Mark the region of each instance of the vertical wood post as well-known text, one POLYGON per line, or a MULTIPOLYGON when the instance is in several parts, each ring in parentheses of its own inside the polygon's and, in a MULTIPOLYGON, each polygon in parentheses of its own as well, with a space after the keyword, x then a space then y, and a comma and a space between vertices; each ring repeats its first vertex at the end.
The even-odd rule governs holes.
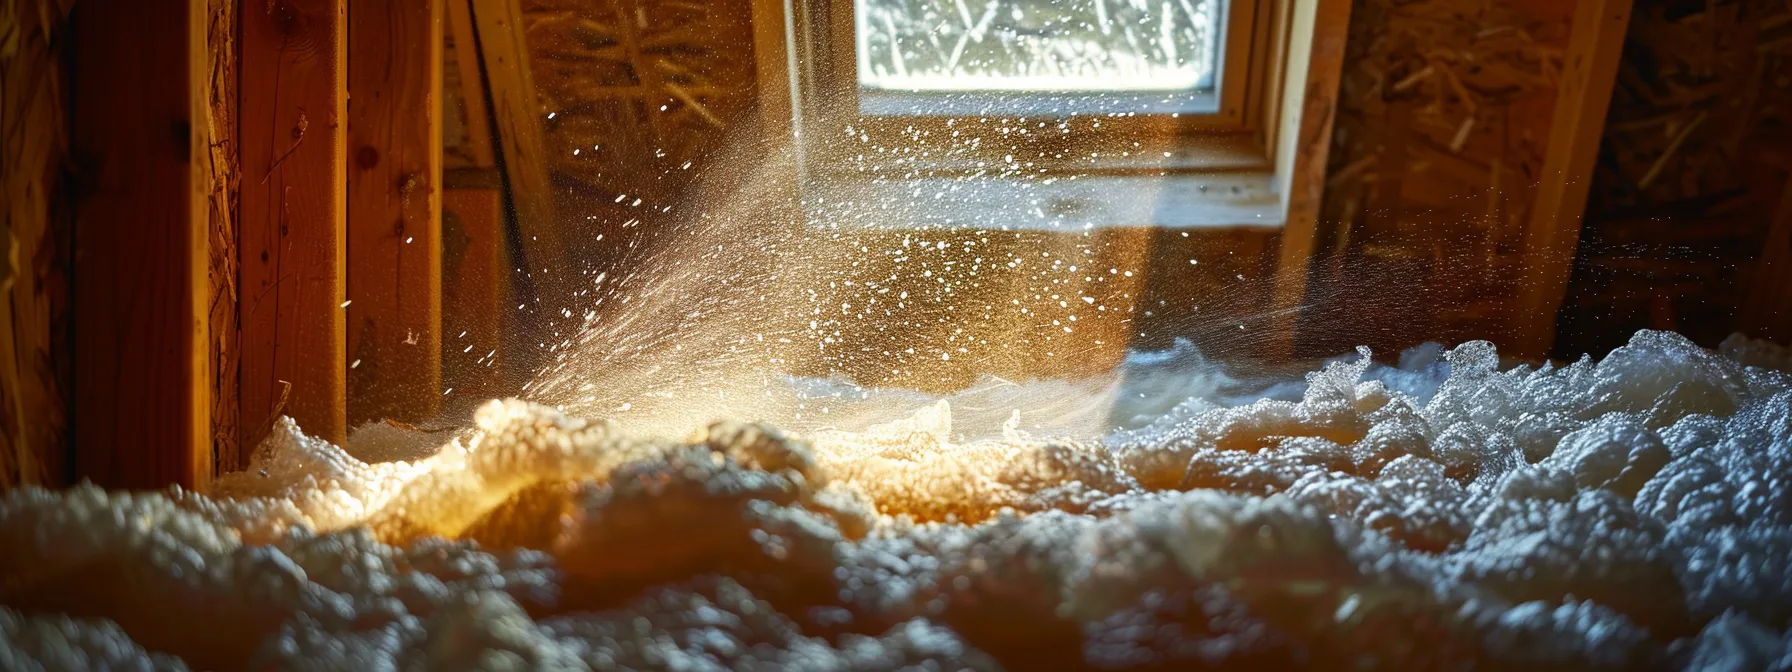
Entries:
POLYGON ((350 10, 349 38, 348 297, 346 344, 348 365, 348 421, 353 424, 385 418, 419 422, 436 414, 441 397, 442 195, 441 79, 444 0, 358 0, 350 10))
POLYGON ((1535 204, 1526 232, 1522 275, 1519 284, 1519 301, 1512 320, 1513 343, 1509 355, 1538 359, 1547 356, 1554 342, 1557 312, 1566 294, 1607 112, 1631 12, 1632 0, 1580 0, 1575 12, 1557 98, 1535 204))
POLYGON ((73 441, 77 474, 111 488, 156 488, 172 483, 201 486, 211 474, 209 303, 209 201, 212 191, 207 0, 81 5, 74 14, 77 45, 73 81, 73 144, 87 191, 77 206, 74 238, 75 370, 73 441))
MULTIPOLYGON (((489 90, 501 162, 523 254, 526 274, 543 309, 555 313, 568 298, 580 269, 571 267, 559 230, 549 178, 549 164, 543 139, 544 112, 533 83, 519 0, 481 0, 471 5, 474 34, 489 90)), ((457 49, 470 48, 457 42, 457 49)))
POLYGON ((451 182, 444 194, 444 294, 455 299, 443 306, 443 347, 445 398, 465 406, 507 393, 504 383, 508 372, 502 336, 507 314, 505 283, 508 271, 504 262, 504 218, 500 188, 457 188, 451 182))
POLYGON ((448 35, 455 47, 455 68, 459 87, 457 93, 444 95, 458 95, 458 101, 462 108, 467 134, 464 140, 475 166, 482 168, 496 168, 495 157, 491 135, 492 121, 488 106, 488 92, 481 64, 481 55, 468 0, 446 0, 448 35))
POLYGON ((245 447, 259 443, 277 414, 291 415, 309 433, 340 442, 346 435, 345 286, 345 24, 347 0, 245 0, 240 6, 241 41, 240 64, 241 218, 240 222, 241 430, 245 447))
POLYGON ((1305 300, 1311 259, 1315 249, 1332 134, 1339 103, 1338 98, 1352 5, 1351 0, 1298 0, 1286 4, 1291 8, 1286 60, 1287 73, 1282 97, 1285 113, 1281 115, 1276 150, 1277 181, 1283 192, 1285 223, 1280 243, 1273 299, 1275 334, 1266 347, 1270 356, 1292 356, 1302 307, 1305 300))
POLYGON ((792 85, 795 69, 793 22, 788 18, 792 8, 790 0, 753 0, 752 11, 757 88, 757 109, 762 134, 768 147, 777 148, 794 142, 797 106, 793 100, 792 85))
POLYGON ((1788 180, 1781 193, 1779 205, 1764 242, 1739 316, 1742 329, 1754 336, 1773 339, 1783 343, 1792 342, 1792 178, 1788 180))
POLYGON ((460 104, 467 125, 464 146, 472 165, 444 175, 443 268, 443 350, 444 402, 467 406, 504 393, 508 362, 502 337, 514 304, 510 300, 503 180, 497 168, 486 84, 470 8, 466 0, 449 0, 447 7, 459 89, 443 94, 456 97, 449 104, 460 104))

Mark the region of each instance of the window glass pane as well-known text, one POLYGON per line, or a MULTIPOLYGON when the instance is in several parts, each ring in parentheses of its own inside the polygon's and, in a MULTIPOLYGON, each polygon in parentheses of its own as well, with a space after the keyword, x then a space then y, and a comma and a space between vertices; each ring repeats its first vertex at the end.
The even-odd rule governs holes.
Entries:
POLYGON ((861 88, 873 90, 935 92, 964 91, 1036 92, 1195 92, 1212 90, 1217 70, 1223 0, 856 0, 858 75, 861 88))

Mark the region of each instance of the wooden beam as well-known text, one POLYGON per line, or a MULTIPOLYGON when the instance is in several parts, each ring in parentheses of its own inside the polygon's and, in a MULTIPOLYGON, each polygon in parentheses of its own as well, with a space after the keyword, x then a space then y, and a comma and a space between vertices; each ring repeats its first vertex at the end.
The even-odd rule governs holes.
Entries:
POLYGON ((1777 211, 1771 224, 1760 256, 1756 262, 1748 293, 1739 316, 1742 329, 1753 336, 1772 339, 1782 343, 1792 343, 1792 178, 1789 179, 1781 194, 1777 211))
POLYGON ((1279 18, 1288 22, 1283 93, 1278 97, 1285 111, 1278 118, 1282 128, 1275 134, 1277 179, 1286 215, 1279 250, 1273 301, 1276 317, 1273 323, 1274 337, 1267 341, 1270 356, 1292 356, 1302 307, 1306 296, 1310 262, 1315 249, 1332 133, 1337 114, 1339 90, 1352 4, 1349 0, 1295 0, 1282 6, 1292 14, 1279 18))
POLYGON ((1510 355, 1527 358, 1545 358, 1554 344, 1556 317, 1567 290, 1587 201, 1590 184, 1632 7, 1632 0, 1580 0, 1575 12, 1544 157, 1541 180, 1526 233, 1519 301, 1512 317, 1511 346, 1502 348, 1510 355))
POLYGON ((175 482, 192 487, 207 482, 212 468, 210 433, 209 254, 211 176, 208 81, 211 61, 206 49, 208 1, 190 0, 179 3, 124 3, 78 6, 73 19, 80 52, 74 60, 72 136, 90 192, 77 204, 74 243, 74 447, 78 475, 110 488, 159 488, 175 482))
POLYGON ((481 69, 480 60, 469 4, 464 0, 445 0, 449 32, 455 45, 456 63, 461 88, 460 95, 467 126, 467 146, 476 165, 483 168, 496 168, 496 162, 491 135, 491 118, 488 106, 488 95, 481 69))
POLYGON ((441 272, 442 132, 441 111, 443 0, 360 0, 351 9, 349 29, 348 180, 348 301, 346 342, 348 366, 348 421, 353 425, 385 418, 416 422, 435 416, 441 399, 441 272))
POLYGON ((444 176, 443 227, 443 335, 442 348, 444 403, 451 413, 506 393, 507 361, 503 336, 506 320, 513 307, 509 291, 503 177, 499 172, 491 135, 493 123, 488 106, 489 92, 484 79, 469 4, 459 0, 448 0, 449 27, 454 40, 460 87, 459 95, 467 121, 466 147, 476 167, 458 170, 444 176))
POLYGON ((792 0, 752 0, 752 14, 757 86, 757 109, 761 133, 770 148, 782 147, 794 141, 793 131, 797 126, 797 107, 793 95, 792 80, 796 76, 793 25, 787 18, 792 10, 792 0))
POLYGON ((545 314, 557 316, 560 303, 568 300, 579 271, 568 254, 558 227, 542 128, 548 111, 542 110, 532 78, 522 13, 518 0, 491 0, 472 3, 472 14, 476 43, 490 96, 500 163, 505 177, 510 211, 514 213, 516 229, 524 258, 520 262, 545 314))
POLYGON ((442 317, 443 330, 442 355, 446 402, 467 407, 505 393, 504 381, 507 374, 503 340, 505 317, 511 314, 506 288, 503 194, 497 187, 459 189, 451 188, 444 192, 443 253, 443 294, 453 299, 444 303, 442 317))
POLYGON ((335 441, 345 440, 345 190, 345 0, 244 0, 241 7, 240 83, 241 197, 240 248, 242 444, 257 446, 278 414, 291 415, 306 431, 335 441))

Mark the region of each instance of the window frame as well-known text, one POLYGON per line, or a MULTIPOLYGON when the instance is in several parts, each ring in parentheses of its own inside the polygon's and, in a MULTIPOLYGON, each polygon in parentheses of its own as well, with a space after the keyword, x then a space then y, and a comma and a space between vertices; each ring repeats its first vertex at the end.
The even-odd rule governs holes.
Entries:
MULTIPOLYGON (((1052 168, 1072 181, 1080 175, 1132 177, 1131 196, 1138 196, 1166 177, 1236 180, 1248 202, 1238 204, 1255 207, 1264 195, 1275 203, 1265 216, 1236 217, 1228 215, 1177 224, 1151 220, 1099 222, 1094 226, 1271 227, 1283 230, 1281 273, 1296 279, 1314 240, 1332 127, 1337 111, 1338 89, 1352 1, 1348 0, 1260 0, 1267 13, 1253 37, 1253 62, 1263 63, 1258 109, 1246 111, 1251 127, 1235 129, 1180 129, 1170 134, 1151 127, 1152 118, 1135 118, 1128 122, 1149 132, 1134 135, 1158 140, 1130 156, 1105 155, 1097 166, 1082 161, 1052 168)), ((889 166, 883 170, 857 169, 812 148, 834 143, 829 114, 819 103, 822 81, 835 64, 817 26, 845 19, 835 11, 851 0, 752 0, 760 134, 766 151, 783 155, 789 170, 774 180, 789 179, 794 204, 815 202, 855 190, 900 186, 903 179, 976 175, 974 166, 947 164, 931 166, 889 166)), ((791 216, 806 221, 813 215, 793 212, 791 216)), ((1129 198, 1125 192, 1103 198, 1129 198)), ((856 58, 851 82, 856 88, 856 58)))
MULTIPOLYGON (((1108 110, 1062 115, 897 115, 870 115, 861 113, 854 0, 758 0, 760 5, 783 4, 787 39, 796 46, 790 58, 793 103, 800 111, 797 123, 813 136, 851 127, 885 139, 906 132, 947 133, 949 118, 983 117, 1067 121, 1076 127, 1077 144, 1132 148, 1126 155, 1091 161, 1082 156, 1038 161, 1047 174, 1145 174, 1271 171, 1275 162, 1279 112, 1276 108, 1286 71, 1287 0, 1229 0, 1223 14, 1221 69, 1217 76, 1218 108, 1214 113, 1115 114, 1108 110)), ((972 153, 959 160, 936 161, 925 165, 847 167, 814 151, 806 169, 824 175, 899 173, 953 174, 971 172, 1011 151, 1035 158, 1063 154, 1064 144, 1047 133, 1017 143, 972 153)))
MULTIPOLYGON (((1253 38, 1261 9, 1268 4, 1266 0, 1211 0, 1224 5, 1218 28, 1221 48, 1216 54, 1221 66, 1214 76, 1214 106, 1214 112, 1179 112, 1186 117, 1183 125, 1199 129, 1236 129, 1245 126, 1248 98, 1260 88, 1251 76, 1251 68, 1262 64, 1253 62, 1253 39, 1235 40, 1230 37, 1235 34, 1253 38), (1227 86, 1233 81, 1240 86, 1227 86)), ((856 6, 861 0, 836 0, 856 10, 846 12, 847 26, 831 25, 827 41, 835 63, 852 60, 854 64, 854 82, 845 82, 835 94, 853 97, 853 108, 860 111, 860 115, 878 118, 923 118, 941 116, 967 116, 986 113, 918 115, 884 114, 866 115, 857 95, 863 91, 857 84, 857 41, 856 6)), ((937 96, 970 97, 985 95, 996 97, 1078 98, 1082 97, 1153 98, 1173 91, 1109 92, 1005 92, 969 90, 960 92, 911 92, 894 91, 879 95, 891 98, 911 98, 920 103, 937 96)), ((991 116, 1021 116, 1029 113, 999 110, 987 112, 991 116)), ((1101 116, 1112 110, 1077 113, 1069 116, 1101 116)), ((835 79, 844 79, 844 73, 835 72, 835 79)), ((1045 118, 1060 118, 1065 115, 1048 114, 1045 118)), ((1165 113, 1147 113, 1157 117, 1165 113)))
MULTIPOLYGON (((1266 351, 1283 355, 1293 351, 1295 326, 1306 290, 1309 259, 1318 243, 1317 228, 1333 126, 1339 111, 1339 89, 1352 11, 1352 0, 1268 0, 1272 9, 1267 28, 1273 37, 1258 42, 1267 53, 1261 125, 1246 148, 1259 159, 1253 168, 1233 171, 1202 156, 1213 152, 1191 148, 1192 160, 1176 171, 1183 174, 1214 174, 1267 179, 1262 182, 1276 197, 1273 213, 1280 221, 1259 223, 1280 228, 1272 306, 1279 311, 1273 329, 1279 335, 1265 346, 1266 351)), ((826 13, 815 16, 815 0, 752 0, 760 134, 767 152, 785 156, 779 163, 790 168, 768 174, 772 188, 789 191, 796 206, 804 200, 804 185, 809 179, 803 147, 815 134, 802 132, 812 104, 803 96, 803 87, 813 84, 815 52, 806 26, 826 19, 826 13)), ((798 209, 787 214, 800 222, 807 216, 798 209)), ((1159 179, 1171 171, 1162 167, 1153 173, 1159 179)), ((1157 227, 1160 223, 1143 221, 1137 225, 1157 227)), ((1220 221, 1201 225, 1226 226, 1220 221)))

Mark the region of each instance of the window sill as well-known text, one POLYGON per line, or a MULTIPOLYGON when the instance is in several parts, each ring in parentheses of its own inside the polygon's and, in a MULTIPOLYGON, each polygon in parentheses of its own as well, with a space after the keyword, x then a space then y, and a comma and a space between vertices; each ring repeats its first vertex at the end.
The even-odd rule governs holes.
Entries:
POLYGON ((859 114, 875 116, 924 117, 1038 117, 1051 118, 1105 115, 1210 115, 1220 110, 1219 96, 1210 90, 1192 92, 1170 91, 1012 92, 962 91, 915 91, 859 89, 859 114))
POLYGON ((805 187, 807 220, 813 225, 885 229, 921 229, 928 228, 1075 231, 1106 228, 1148 227, 1170 229, 1280 228, 1285 221, 1280 198, 1273 188, 1273 173, 1267 172, 1149 175, 997 176, 974 178, 929 176, 908 178, 841 176, 805 187))

